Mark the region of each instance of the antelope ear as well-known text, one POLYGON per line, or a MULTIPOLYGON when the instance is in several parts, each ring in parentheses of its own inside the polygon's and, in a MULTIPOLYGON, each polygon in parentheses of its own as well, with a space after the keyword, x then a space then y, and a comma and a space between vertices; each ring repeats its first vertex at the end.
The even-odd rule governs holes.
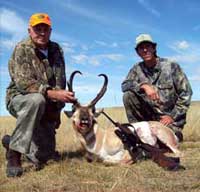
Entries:
POLYGON ((65 115, 69 118, 71 118, 73 114, 73 112, 71 111, 64 111, 65 115))
POLYGON ((94 115, 95 118, 100 117, 98 116, 102 113, 95 112, 94 115))
POLYGON ((95 118, 97 118, 100 114, 101 116, 101 112, 102 113, 104 109, 102 108, 103 109, 96 110, 94 114, 95 118))

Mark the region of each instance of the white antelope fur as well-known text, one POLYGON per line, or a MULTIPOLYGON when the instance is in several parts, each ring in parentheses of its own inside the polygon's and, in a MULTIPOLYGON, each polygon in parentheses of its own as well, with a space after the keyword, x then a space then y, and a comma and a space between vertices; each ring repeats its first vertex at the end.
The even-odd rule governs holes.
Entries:
MULTIPOLYGON (((123 144, 116 134, 114 133, 115 127, 103 129, 99 125, 95 120, 93 124, 90 128, 88 127, 81 128, 82 130, 80 131, 80 127, 78 127, 79 120, 77 120, 76 112, 72 117, 73 123, 73 127, 82 145, 88 153, 88 157, 91 161, 94 156, 105 163, 112 163, 129 164, 134 162, 129 153, 127 149, 126 151, 123 144)), ((132 132, 136 131, 142 142, 149 144, 153 146, 157 146, 157 141, 159 140, 167 146, 175 154, 180 157, 181 153, 178 149, 178 140, 174 133, 171 129, 156 121, 152 121, 148 122, 144 121, 144 122, 133 123, 129 128, 132 132)))

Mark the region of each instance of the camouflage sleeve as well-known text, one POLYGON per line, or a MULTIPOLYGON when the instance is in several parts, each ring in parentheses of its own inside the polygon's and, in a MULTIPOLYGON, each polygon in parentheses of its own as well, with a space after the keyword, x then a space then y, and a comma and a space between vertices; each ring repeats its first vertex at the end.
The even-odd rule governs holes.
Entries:
POLYGON ((172 64, 172 75, 174 84, 178 98, 176 102, 175 106, 171 113, 171 115, 174 119, 175 121, 180 119, 184 116, 185 116, 188 109, 191 101, 192 91, 190 84, 186 76, 183 72, 179 65, 178 66, 175 62, 173 66, 172 64))
POLYGON ((38 92, 44 94, 45 96, 47 88, 51 87, 45 82, 39 81, 38 81, 35 74, 35 70, 32 65, 32 59, 27 56, 25 49, 25 47, 21 45, 17 45, 15 49, 11 59, 10 58, 9 65, 9 70, 12 80, 13 81, 14 81, 18 89, 22 94, 38 92))
POLYGON ((121 87, 123 92, 130 91, 139 92, 140 90, 140 86, 145 83, 148 83, 148 79, 147 79, 142 71, 139 66, 134 66, 129 72, 126 78, 122 83, 121 87))

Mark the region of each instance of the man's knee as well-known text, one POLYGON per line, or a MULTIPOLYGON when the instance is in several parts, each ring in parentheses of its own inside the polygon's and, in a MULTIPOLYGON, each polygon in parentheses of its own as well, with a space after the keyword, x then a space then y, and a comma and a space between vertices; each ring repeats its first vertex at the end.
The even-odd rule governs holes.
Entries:
POLYGON ((22 95, 18 95, 13 98, 7 107, 9 112, 15 117, 17 118, 20 114, 24 114, 24 112, 29 112, 38 111, 38 110, 43 112, 45 110, 46 100, 44 96, 42 94, 38 93, 29 93, 31 94, 22 95))
POLYGON ((126 91, 123 95, 123 100, 124 106, 137 105, 140 103, 138 97, 135 92, 130 91, 126 91))
POLYGON ((45 109, 46 101, 45 97, 41 94, 39 93, 32 93, 34 94, 29 94, 29 97, 27 101, 27 105, 31 108, 38 109, 43 109, 43 110, 45 109))
POLYGON ((132 99, 134 97, 134 93, 130 91, 126 91, 125 93, 124 91, 123 98, 123 103, 125 104, 129 102, 131 98, 132 99))

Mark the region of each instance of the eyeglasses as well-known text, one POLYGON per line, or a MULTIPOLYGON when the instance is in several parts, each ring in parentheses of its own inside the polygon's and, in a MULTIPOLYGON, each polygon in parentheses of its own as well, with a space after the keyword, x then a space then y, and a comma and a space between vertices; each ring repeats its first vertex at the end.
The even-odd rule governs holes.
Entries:
POLYGON ((37 25, 33 27, 33 31, 38 34, 41 34, 42 35, 50 32, 51 31, 51 27, 47 26, 49 25, 44 24, 40 24, 38 25, 37 25))
POLYGON ((141 52, 149 50, 153 50, 154 48, 154 46, 150 43, 143 43, 137 47, 137 49, 140 53, 141 52))

